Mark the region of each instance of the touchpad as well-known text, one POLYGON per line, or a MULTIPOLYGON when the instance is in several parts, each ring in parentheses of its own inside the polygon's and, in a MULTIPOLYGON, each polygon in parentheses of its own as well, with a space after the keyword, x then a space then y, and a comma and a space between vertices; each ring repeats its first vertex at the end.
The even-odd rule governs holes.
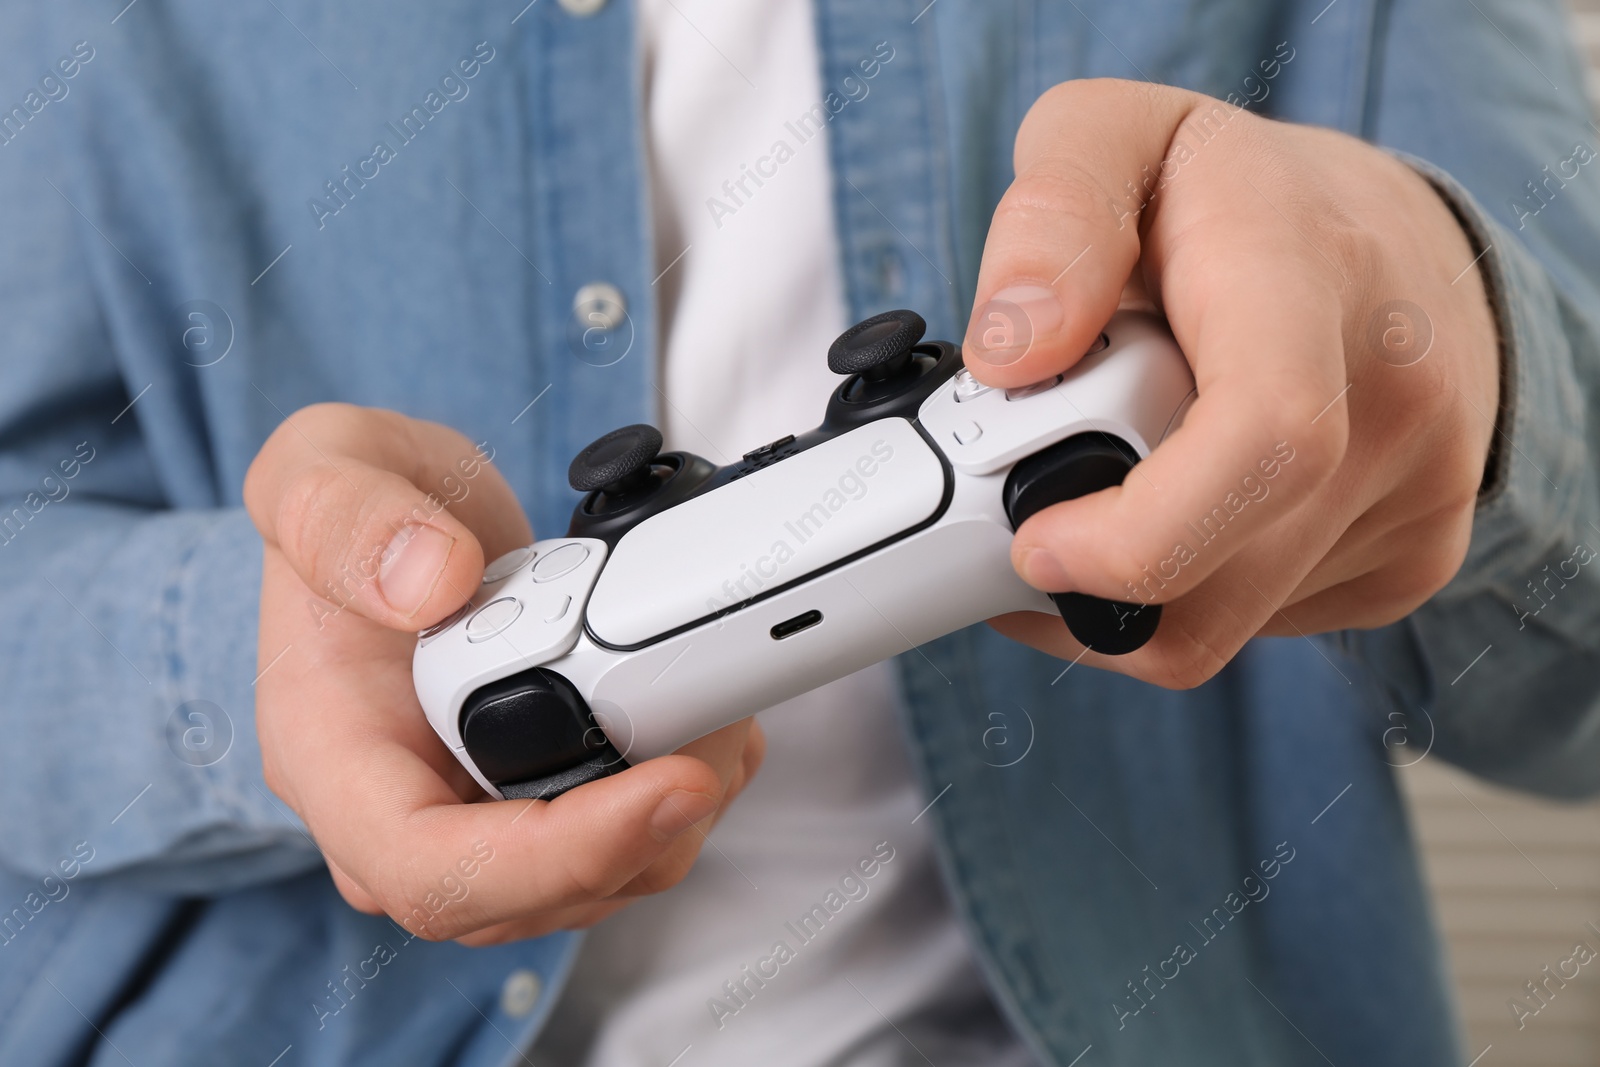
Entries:
POLYGON ((786 586, 915 528, 935 517, 946 495, 946 472, 942 461, 907 419, 875 421, 647 519, 620 538, 605 566, 586 609, 589 631, 602 643, 618 648, 640 647, 718 613, 786 586))

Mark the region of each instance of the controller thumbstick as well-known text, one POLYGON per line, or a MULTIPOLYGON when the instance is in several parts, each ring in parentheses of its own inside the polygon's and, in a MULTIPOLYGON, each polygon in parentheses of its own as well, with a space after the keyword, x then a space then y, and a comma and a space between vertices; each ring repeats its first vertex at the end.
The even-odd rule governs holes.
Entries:
POLYGON ((597 490, 614 497, 643 486, 650 474, 652 465, 662 446, 663 438, 659 430, 647 424, 635 424, 611 431, 584 448, 571 462, 568 473, 571 489, 585 493, 597 490))
POLYGON ((860 322, 841 335, 830 348, 827 359, 831 371, 843 375, 858 374, 868 382, 881 382, 900 374, 911 362, 914 348, 921 340, 926 330, 925 320, 914 311, 897 310, 880 314, 860 322))

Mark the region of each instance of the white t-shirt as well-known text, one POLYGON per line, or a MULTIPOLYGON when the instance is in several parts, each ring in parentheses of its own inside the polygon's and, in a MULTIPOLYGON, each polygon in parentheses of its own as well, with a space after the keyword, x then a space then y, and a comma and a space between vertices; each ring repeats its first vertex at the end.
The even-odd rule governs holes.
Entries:
MULTIPOLYGON (((921 793, 914 784, 896 717, 898 693, 892 665, 881 664, 760 713, 769 742, 766 766, 714 831, 695 868, 677 888, 636 903, 590 932, 565 992, 531 1056, 542 1067, 811 1067, 815 1065, 1020 1065, 1032 1062, 990 1000, 939 881, 921 793)), ((784 124, 807 113, 822 97, 810 0, 639 0, 645 60, 664 359, 663 429, 668 444, 725 464, 773 438, 814 428, 837 380, 826 367, 826 348, 848 324, 833 219, 827 140, 819 135, 800 145, 784 124), (758 185, 745 176, 782 139, 794 154, 758 185)))

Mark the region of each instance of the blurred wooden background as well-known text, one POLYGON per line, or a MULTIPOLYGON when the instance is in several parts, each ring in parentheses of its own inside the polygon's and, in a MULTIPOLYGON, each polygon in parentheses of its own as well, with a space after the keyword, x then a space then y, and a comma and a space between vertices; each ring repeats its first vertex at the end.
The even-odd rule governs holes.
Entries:
MULTIPOLYGON (((1544 966, 1556 973, 1581 941, 1600 953, 1600 936, 1585 924, 1600 926, 1600 803, 1575 806, 1546 803, 1483 784, 1431 757, 1398 773, 1409 799, 1440 923, 1446 936, 1467 1034, 1468 1058, 1480 1057, 1475 1067, 1597 1067, 1600 1063, 1600 958, 1578 968, 1578 977, 1561 986, 1550 980, 1547 1005, 1520 1025, 1508 1002, 1517 999, 1532 1008, 1540 1005, 1526 991, 1525 982, 1545 982, 1544 966)), ((1578 39, 1590 61, 1589 94, 1600 110, 1600 0, 1571 0, 1578 39)), ((1480 17, 1468 7, 1462 17, 1480 17)))

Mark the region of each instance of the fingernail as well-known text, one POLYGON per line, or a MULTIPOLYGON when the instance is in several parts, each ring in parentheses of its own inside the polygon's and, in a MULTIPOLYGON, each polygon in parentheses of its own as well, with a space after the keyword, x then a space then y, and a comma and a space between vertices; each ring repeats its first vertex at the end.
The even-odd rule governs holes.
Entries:
POLYGON ((380 568, 378 581, 381 596, 392 609, 407 617, 416 613, 428 600, 442 575, 455 542, 454 538, 436 528, 420 524, 408 524, 395 535, 385 550, 380 568))
POLYGON ((1026 550, 1021 561, 1021 571, 1024 578, 1030 585, 1047 592, 1059 592, 1070 591, 1073 584, 1066 570, 1054 556, 1045 550, 1038 548, 1026 550))
POLYGON ((717 809, 717 799, 705 794, 679 790, 667 795, 656 808, 650 820, 650 828, 653 836, 664 843, 675 839, 691 829, 694 825, 712 815, 717 809))
POLYGON ((975 314, 967 346, 978 358, 993 365, 1005 365, 1016 362, 1026 355, 1037 337, 1054 335, 1059 329, 1065 316, 1057 295, 1050 287, 1034 284, 1009 286, 994 294, 975 314))

